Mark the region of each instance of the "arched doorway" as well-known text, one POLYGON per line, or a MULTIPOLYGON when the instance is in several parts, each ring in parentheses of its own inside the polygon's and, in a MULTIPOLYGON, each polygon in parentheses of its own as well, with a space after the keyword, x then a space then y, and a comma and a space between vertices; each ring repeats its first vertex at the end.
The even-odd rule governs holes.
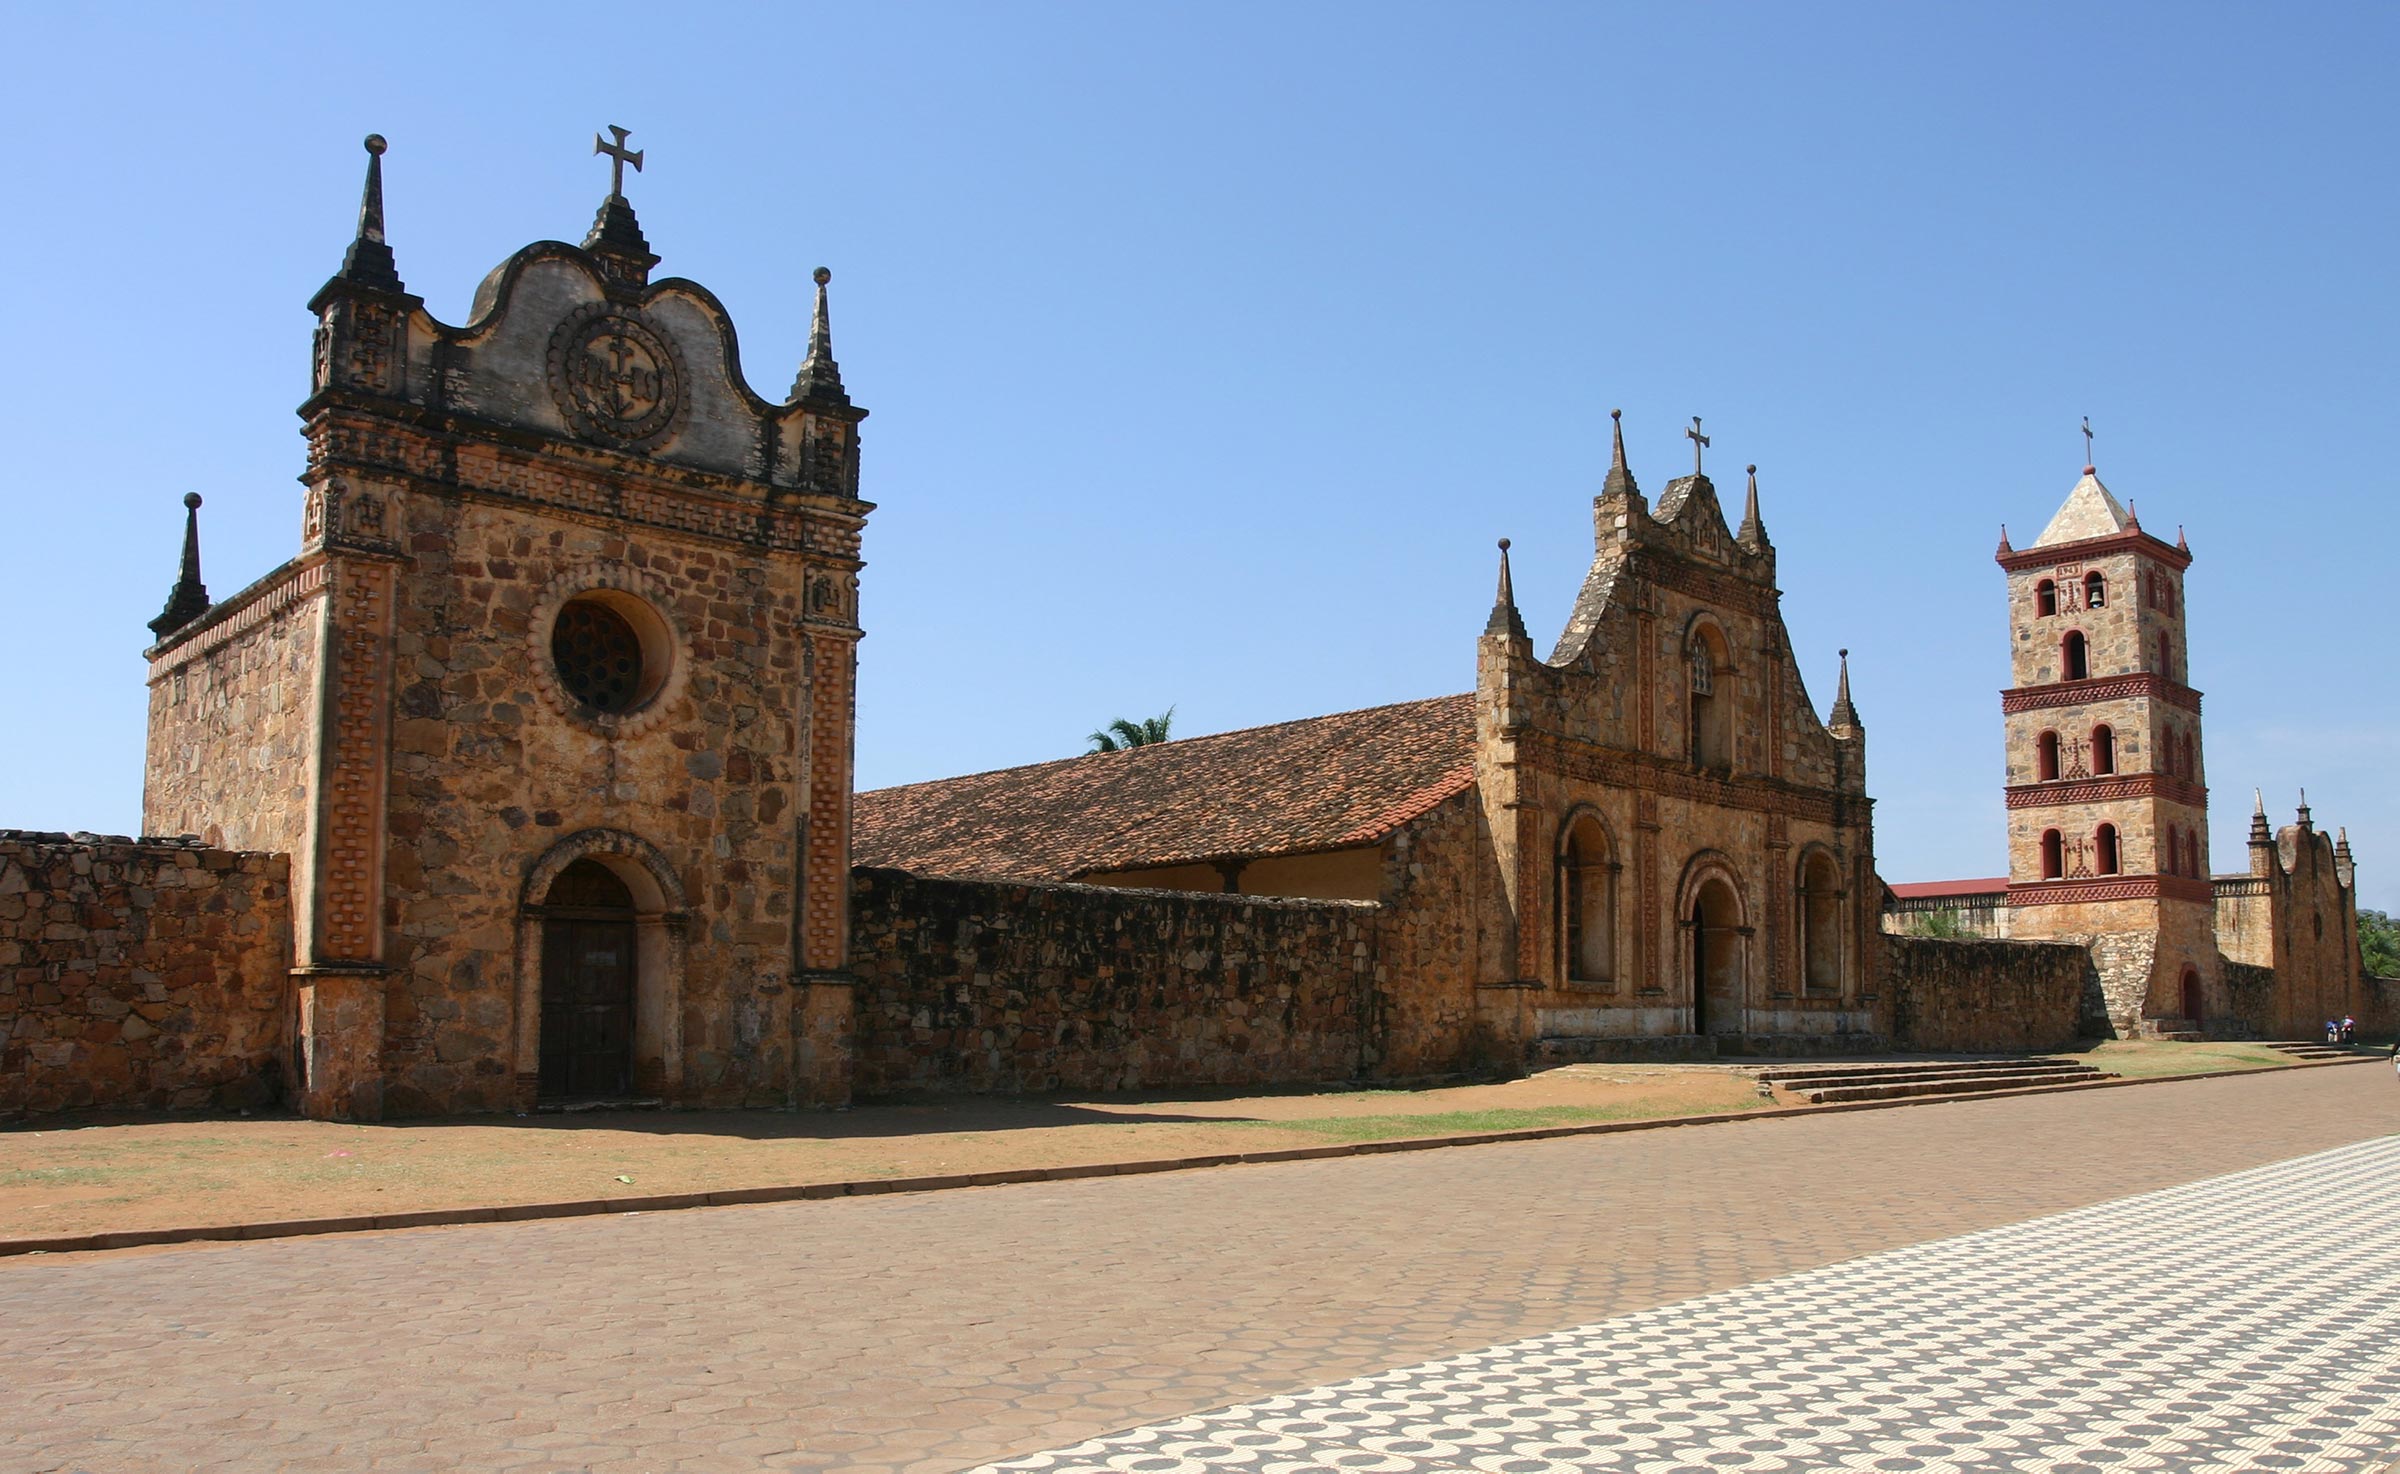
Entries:
POLYGON ((2195 969, 2188 967, 2183 972, 2181 984, 2181 1017, 2196 1027, 2203 1022, 2203 1000, 2201 982, 2195 969))
POLYGON ((1740 1033, 1742 1027, 1745 972, 1744 939, 1738 902, 1728 882, 1713 876, 1701 882, 1693 894, 1692 913, 1688 922, 1694 1034, 1740 1033))
POLYGON ((585 857, 567 866, 552 883, 542 906, 539 1096, 548 1099, 588 1099, 627 1095, 632 1091, 636 984, 636 908, 626 884, 601 862, 585 857))

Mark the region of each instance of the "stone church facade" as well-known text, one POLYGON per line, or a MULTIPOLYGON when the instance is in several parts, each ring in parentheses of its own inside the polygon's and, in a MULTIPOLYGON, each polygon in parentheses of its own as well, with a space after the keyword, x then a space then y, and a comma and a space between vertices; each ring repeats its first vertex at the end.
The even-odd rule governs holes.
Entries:
POLYGON ((312 1114, 354 1116, 525 1108, 542 1094, 643 1095, 725 1105, 840 1096, 844 1019, 852 698, 860 537, 870 507, 858 498, 858 421, 831 353, 821 272, 810 355, 780 402, 748 387, 724 307, 695 282, 661 278, 629 201, 612 188, 584 242, 528 245, 484 279, 465 327, 437 322, 404 286, 383 233, 380 138, 371 138, 359 231, 340 269, 311 300, 317 323, 297 556, 244 590, 162 630, 153 650, 144 830, 291 856, 293 1090, 312 1114))
POLYGON ((693 281, 662 277, 623 184, 643 157, 616 134, 610 190, 582 242, 527 245, 483 280, 464 326, 440 323, 405 286, 384 230, 381 139, 371 137, 358 228, 339 269, 318 292, 295 556, 221 601, 201 584, 197 496, 188 498, 182 571, 153 631, 142 841, 0 831, 0 1115, 92 1105, 292 1105, 347 1119, 515 1110, 588 1100, 699 1106, 823 1105, 903 1091, 1252 1085, 1432 1075, 1575 1059, 2060 1046, 2086 1021, 2125 1033, 2199 1022, 2297 1032, 2310 1011, 2361 992, 2350 854, 2309 831, 2253 835, 2251 876, 2208 880, 2196 694, 2184 683, 2180 583, 2189 550, 2148 537, 2090 476, 2035 548, 2003 551, 2020 638, 2008 705, 2012 874, 1992 908, 2018 934, 2082 945, 1976 949, 1886 935, 1860 721, 1843 655, 1831 709, 1819 715, 1788 637, 1753 467, 1737 524, 1699 464, 1648 501, 1615 433, 1587 580, 1546 658, 1516 606, 1504 540, 1495 603, 1475 643, 1469 692, 857 795, 851 783, 861 560, 860 421, 834 360, 822 269, 807 354, 780 400, 750 388, 724 306, 693 281))

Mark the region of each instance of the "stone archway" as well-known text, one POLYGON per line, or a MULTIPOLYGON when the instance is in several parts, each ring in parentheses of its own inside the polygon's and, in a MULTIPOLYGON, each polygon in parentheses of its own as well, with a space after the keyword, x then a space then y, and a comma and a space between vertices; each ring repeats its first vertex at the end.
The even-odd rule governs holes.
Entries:
POLYGON ((1739 1035, 1747 1024, 1751 928, 1743 898, 1731 864, 1712 850, 1692 859, 1678 888, 1677 917, 1683 936, 1683 967, 1692 1034, 1739 1035))
POLYGON ((540 1098, 634 1097, 672 1098, 681 1093, 685 934, 688 918, 682 885, 663 853, 639 837, 614 830, 585 830, 561 840, 529 867, 518 905, 516 1091, 518 1109, 531 1109, 540 1098))

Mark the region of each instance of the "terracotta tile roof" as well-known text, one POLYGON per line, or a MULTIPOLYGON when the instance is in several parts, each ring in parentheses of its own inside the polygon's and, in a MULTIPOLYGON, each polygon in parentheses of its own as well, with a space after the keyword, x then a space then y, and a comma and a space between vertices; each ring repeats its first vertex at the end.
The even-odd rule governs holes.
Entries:
POLYGON ((1011 876, 1058 881, 1097 871, 1332 849, 1371 843, 1473 784, 1474 697, 1460 694, 862 793, 854 803, 853 862, 931 874, 1011 876))
POLYGON ((2008 889, 2008 877, 2000 877, 1891 884, 1888 888, 1898 899, 1925 899, 2002 894, 2008 889))

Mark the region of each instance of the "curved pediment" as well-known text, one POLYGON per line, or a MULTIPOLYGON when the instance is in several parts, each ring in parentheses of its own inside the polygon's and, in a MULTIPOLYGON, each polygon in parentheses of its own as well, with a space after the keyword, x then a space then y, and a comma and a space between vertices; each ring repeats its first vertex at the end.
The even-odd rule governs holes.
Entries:
POLYGON ((482 281, 467 326, 434 324, 439 408, 483 421, 725 474, 762 475, 762 422, 783 420, 790 411, 759 396, 742 377, 736 331, 721 301, 698 283, 673 277, 635 288, 611 281, 591 252, 562 242, 544 240, 517 251, 482 281))

